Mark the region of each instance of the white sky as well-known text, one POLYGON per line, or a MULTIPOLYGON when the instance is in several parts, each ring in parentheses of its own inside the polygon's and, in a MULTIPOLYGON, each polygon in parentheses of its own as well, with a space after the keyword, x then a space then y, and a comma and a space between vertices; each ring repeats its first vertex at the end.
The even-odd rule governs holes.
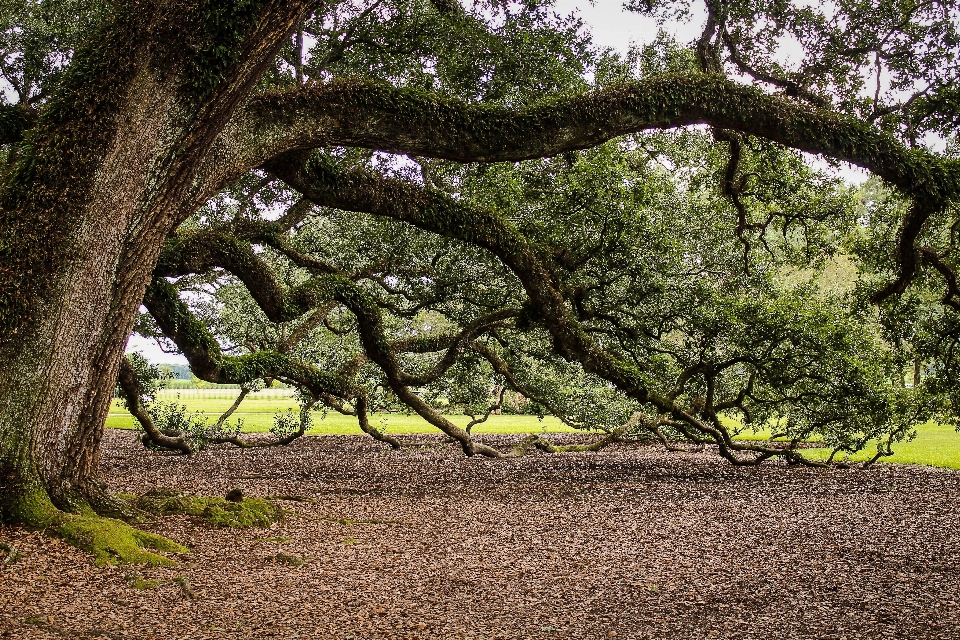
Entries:
MULTIPOLYGON (((655 20, 635 13, 623 10, 623 0, 597 0, 593 3, 582 0, 557 0, 556 11, 562 16, 577 11, 592 33, 594 42, 614 48, 625 53, 631 44, 642 44, 652 41, 656 36, 660 27, 655 20)), ((163 353, 155 342, 135 335, 128 340, 127 351, 138 351, 153 363, 187 364, 186 359, 176 354, 163 353)), ((690 23, 669 25, 670 29, 680 41, 693 41, 698 37, 702 29, 702 21, 694 19, 690 23)), ((858 183, 865 179, 865 173, 858 169, 852 167, 848 170, 841 171, 841 175, 848 181, 858 183)), ((826 168, 825 163, 813 162, 826 168)))
MULTIPOLYGON (((623 0, 598 0, 592 3, 584 0, 557 0, 556 5, 557 14, 565 15, 576 11, 590 28, 595 42, 615 48, 625 53, 631 44, 643 44, 653 41, 658 32, 659 27, 654 19, 643 17, 636 13, 623 10, 623 0)), ((689 24, 670 25, 670 29, 680 41, 691 41, 697 38, 702 29, 702 21, 696 19, 689 24)))

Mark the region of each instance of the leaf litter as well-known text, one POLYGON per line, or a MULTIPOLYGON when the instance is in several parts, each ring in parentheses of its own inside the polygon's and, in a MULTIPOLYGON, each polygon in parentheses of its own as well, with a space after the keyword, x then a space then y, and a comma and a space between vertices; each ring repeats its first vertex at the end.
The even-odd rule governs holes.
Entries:
MULTIPOLYGON (((0 638, 30 639, 205 638, 470 638, 737 638, 952 638, 960 624, 960 473, 926 467, 883 465, 867 470, 817 470, 776 465, 737 469, 712 452, 668 453, 655 446, 624 443, 598 453, 536 454, 514 459, 469 459, 436 436, 410 436, 403 451, 392 452, 365 438, 346 436, 306 437, 285 448, 242 450, 219 448, 187 458, 147 452, 126 434, 107 430, 102 453, 103 478, 114 492, 142 495, 158 488, 205 496, 226 496, 233 488, 252 498, 271 498, 286 511, 284 519, 265 528, 218 528, 188 515, 166 516, 139 526, 190 546, 173 567, 95 566, 91 557, 63 542, 20 527, 0 526, 0 543, 17 551, 16 560, 0 567, 0 638)), ((510 436, 484 436, 485 442, 507 448, 510 436)))

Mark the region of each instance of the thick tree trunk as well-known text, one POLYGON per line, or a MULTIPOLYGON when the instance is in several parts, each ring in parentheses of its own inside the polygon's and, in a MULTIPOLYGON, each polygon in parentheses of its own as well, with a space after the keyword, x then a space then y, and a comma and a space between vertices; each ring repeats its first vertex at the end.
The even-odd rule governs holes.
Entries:
POLYGON ((209 149, 309 5, 301 0, 265 0, 252 4, 180 2, 118 2, 83 51, 78 51, 64 79, 61 96, 51 100, 0 192, 0 521, 19 521, 39 525, 63 511, 111 511, 108 496, 95 483, 100 440, 124 348, 164 239, 176 225, 211 194, 198 192, 197 171, 209 149))
POLYGON ((0 517, 30 521, 41 515, 30 512, 46 501, 43 494, 58 508, 73 511, 96 505, 102 496, 95 482, 102 429, 112 396, 119 363, 160 246, 173 220, 156 205, 165 200, 165 185, 150 181, 150 172, 144 170, 164 155, 164 132, 171 107, 171 92, 144 73, 130 87, 122 120, 95 171, 83 203, 63 202, 63 212, 53 212, 53 219, 70 229, 58 238, 63 247, 40 247, 36 250, 70 257, 53 263, 51 270, 36 276, 45 279, 43 294, 27 304, 32 322, 0 369, 0 517), (79 224, 70 224, 69 216, 80 210, 79 224))

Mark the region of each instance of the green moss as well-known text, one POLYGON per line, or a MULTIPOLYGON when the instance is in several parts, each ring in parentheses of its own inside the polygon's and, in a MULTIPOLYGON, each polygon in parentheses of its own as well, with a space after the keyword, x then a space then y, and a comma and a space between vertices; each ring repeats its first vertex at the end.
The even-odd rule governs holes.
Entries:
POLYGON ((225 501, 207 505, 202 515, 203 519, 214 526, 223 527, 266 527, 280 519, 282 515, 281 510, 268 500, 257 498, 246 498, 239 503, 225 501))
POLYGON ((270 558, 274 561, 288 566, 297 567, 303 566, 306 562, 298 556, 281 553, 278 553, 270 558))
POLYGON ((156 566, 163 565, 175 565, 174 561, 162 555, 147 550, 176 553, 188 553, 188 549, 165 537, 135 529, 121 521, 97 516, 64 514, 53 530, 55 534, 74 546, 93 554, 97 565, 128 563, 138 563, 156 566))
POLYGON ((29 332, 24 329, 37 320, 44 294, 57 282, 62 265, 73 259, 78 247, 80 212, 88 201, 87 192, 119 122, 118 116, 127 97, 125 88, 135 75, 138 51, 145 39, 136 37, 136 25, 143 23, 142 15, 129 8, 130 3, 115 3, 116 11, 109 12, 109 18, 98 24, 67 66, 58 90, 45 105, 36 126, 26 131, 16 154, 16 162, 0 173, 0 224, 5 230, 5 245, 0 256, 3 266, 0 270, 0 346, 15 346, 17 340, 25 340, 29 332))
POLYGON ((51 525, 61 516, 61 512, 53 505, 46 491, 38 487, 11 492, 13 496, 6 504, 0 505, 0 520, 23 523, 32 527, 43 528, 51 525))
POLYGON ((249 527, 267 527, 282 518, 282 510, 270 500, 259 498, 246 498, 239 502, 232 502, 220 497, 187 496, 175 490, 163 489, 155 489, 150 492, 133 500, 131 504, 140 509, 156 515, 189 515, 200 519, 214 527, 244 528, 249 527))
POLYGON ((153 589, 157 588, 159 586, 159 582, 155 580, 149 580, 144 578, 139 574, 131 574, 126 577, 129 585, 133 588, 142 590, 153 589))

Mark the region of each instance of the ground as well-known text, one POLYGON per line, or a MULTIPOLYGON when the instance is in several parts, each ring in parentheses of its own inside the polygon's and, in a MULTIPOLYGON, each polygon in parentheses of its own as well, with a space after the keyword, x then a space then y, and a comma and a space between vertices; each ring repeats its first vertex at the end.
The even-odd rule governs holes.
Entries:
MULTIPOLYGON (((0 527, 0 540, 17 547, 22 557, 0 571, 0 637, 24 639, 69 638, 538 638, 952 638, 960 621, 960 472, 925 467, 882 465, 870 470, 818 470, 771 465, 755 469, 734 468, 711 452, 670 454, 654 446, 624 445, 596 454, 535 455, 507 460, 467 459, 436 436, 407 436, 421 445, 394 453, 359 435, 303 438, 287 448, 249 451, 219 449, 188 458, 149 453, 133 443, 131 433, 108 430, 103 459, 104 477, 116 492, 143 493, 156 486, 218 496, 237 486, 248 496, 282 496, 288 516, 270 529, 215 529, 186 517, 169 517, 144 527, 190 545, 192 554, 176 556, 178 567, 96 567, 90 557, 61 542, 20 528, 0 527)), ((518 437, 489 435, 485 441, 501 444, 518 437)))

